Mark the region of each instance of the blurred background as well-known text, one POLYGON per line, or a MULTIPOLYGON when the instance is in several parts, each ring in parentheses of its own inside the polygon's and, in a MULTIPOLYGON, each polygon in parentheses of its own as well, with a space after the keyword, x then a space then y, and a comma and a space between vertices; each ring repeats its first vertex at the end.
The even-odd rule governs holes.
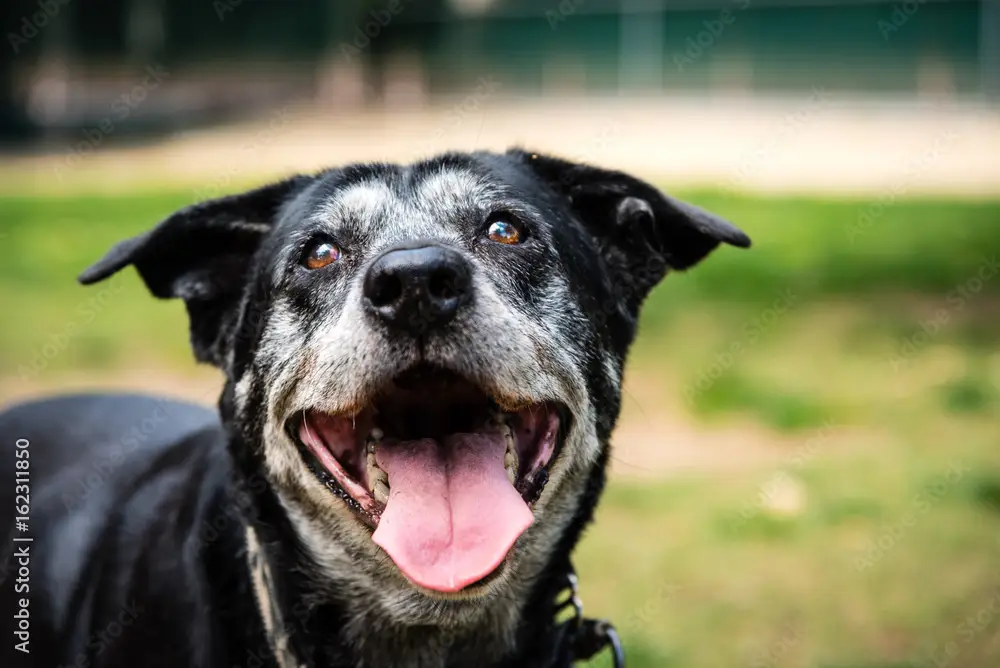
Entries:
POLYGON ((612 618, 624 636, 632 667, 996 667, 1000 656, 1000 1, 574 0, 5 0, 0 10, 0 304, 0 403, 71 389, 134 388, 213 403, 221 385, 218 373, 191 361, 183 305, 151 299, 132 271, 85 290, 73 278, 117 240, 146 229, 181 205, 253 186, 280 175, 358 160, 411 160, 445 149, 526 147, 630 171, 734 221, 755 239, 753 251, 721 250, 690 274, 669 276, 649 300, 630 365, 609 490, 577 557, 588 615, 612 618))

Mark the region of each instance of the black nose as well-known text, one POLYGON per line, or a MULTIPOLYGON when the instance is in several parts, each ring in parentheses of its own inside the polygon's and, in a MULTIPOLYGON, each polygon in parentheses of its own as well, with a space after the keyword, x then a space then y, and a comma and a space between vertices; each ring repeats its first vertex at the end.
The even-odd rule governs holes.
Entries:
POLYGON ((368 269, 363 286, 363 294, 369 311, 391 327, 416 335, 449 322, 471 295, 471 276, 468 265, 460 253, 442 246, 425 246, 421 247, 390 250, 379 257, 368 269))

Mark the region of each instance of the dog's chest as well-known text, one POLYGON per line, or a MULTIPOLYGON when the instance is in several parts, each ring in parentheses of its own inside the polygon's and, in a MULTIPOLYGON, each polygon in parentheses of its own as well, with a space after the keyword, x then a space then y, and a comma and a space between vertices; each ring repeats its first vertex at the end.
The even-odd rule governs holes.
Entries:
POLYGON ((380 668, 390 666, 394 668, 468 668, 472 666, 486 668, 497 665, 512 647, 506 639, 508 635, 492 624, 484 624, 458 632, 447 629, 428 627, 383 628, 355 639, 362 658, 359 668, 380 668))

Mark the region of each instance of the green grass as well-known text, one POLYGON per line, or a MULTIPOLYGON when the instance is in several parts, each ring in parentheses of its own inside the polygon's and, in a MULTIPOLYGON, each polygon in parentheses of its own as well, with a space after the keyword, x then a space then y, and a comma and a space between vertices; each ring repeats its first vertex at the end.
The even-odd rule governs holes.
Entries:
POLYGON ((790 516, 761 513, 744 520, 740 512, 774 473, 766 470, 642 485, 620 483, 609 490, 596 523, 576 555, 588 611, 616 621, 630 648, 638 648, 637 666, 843 666, 934 665, 926 658, 951 641, 960 642, 964 655, 956 665, 987 668, 999 657, 1000 610, 984 631, 966 642, 960 624, 989 606, 1000 585, 1000 513, 995 505, 1000 469, 995 453, 985 443, 923 456, 899 472, 904 447, 897 446, 832 462, 822 459, 796 474, 806 496, 802 511, 790 516), (945 474, 953 457, 963 458, 976 472, 938 498, 925 485, 945 474))
MULTIPOLYGON (((649 298, 627 375, 624 422, 657 421, 661 413, 699 420, 709 435, 727 429, 746 435, 748 450, 766 440, 772 454, 738 466, 709 467, 659 480, 615 479, 576 557, 588 614, 612 619, 623 634, 631 668, 758 666, 869 668, 951 666, 990 668, 1000 665, 1000 601, 993 607, 1000 580, 1000 278, 988 264, 1000 254, 1000 201, 900 200, 863 225, 858 222, 869 201, 736 197, 707 192, 680 195, 731 218, 755 238, 753 251, 721 250, 696 271, 669 277, 649 298), (948 648, 959 652, 945 664, 948 648)), ((0 295, 6 316, 0 334, 0 376, 8 393, 23 380, 56 387, 69 372, 116 373, 162 368, 191 370, 183 305, 151 299, 132 270, 90 289, 77 286, 73 277, 120 239, 141 232, 192 198, 190 191, 120 196, 0 197, 0 238, 6 257, 0 268, 0 295)), ((591 665, 610 666, 605 656, 591 665)))

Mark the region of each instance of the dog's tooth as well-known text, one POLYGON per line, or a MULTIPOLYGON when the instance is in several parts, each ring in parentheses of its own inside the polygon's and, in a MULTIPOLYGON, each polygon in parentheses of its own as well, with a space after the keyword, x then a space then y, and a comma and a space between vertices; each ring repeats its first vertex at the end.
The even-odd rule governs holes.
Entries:
POLYGON ((389 496, 389 488, 387 482, 383 482, 382 480, 377 480, 373 486, 372 493, 375 500, 380 503, 387 503, 389 496))
POLYGON ((511 438, 512 436, 511 428, 508 422, 508 416, 504 414, 498 414, 491 418, 491 426, 497 428, 503 436, 507 439, 511 438))
POLYGON ((513 433, 510 424, 505 421, 502 431, 505 439, 506 447, 504 458, 504 464, 512 484, 516 482, 519 465, 519 458, 513 433))
POLYGON ((518 463, 518 457, 516 451, 510 448, 505 451, 504 460, 505 467, 510 466, 516 466, 518 463))
POLYGON ((504 423, 502 431, 505 441, 507 451, 512 451, 516 454, 516 450, 515 441, 514 437, 513 432, 509 424, 504 423))
POLYGON ((508 456, 505 455, 505 469, 509 480, 512 485, 516 483, 517 479, 517 465, 515 461, 509 460, 508 456))
POLYGON ((380 486, 388 490, 388 475, 377 463, 376 451, 374 442, 369 444, 366 456, 366 467, 368 486, 373 495, 380 486))
POLYGON ((370 487, 373 485, 375 480, 387 480, 387 473, 378 465, 376 455, 373 451, 369 451, 366 456, 366 468, 370 487))
POLYGON ((516 483, 519 466, 519 459, 512 435, 508 430, 506 435, 507 447, 504 456, 504 465, 511 483, 516 483))

